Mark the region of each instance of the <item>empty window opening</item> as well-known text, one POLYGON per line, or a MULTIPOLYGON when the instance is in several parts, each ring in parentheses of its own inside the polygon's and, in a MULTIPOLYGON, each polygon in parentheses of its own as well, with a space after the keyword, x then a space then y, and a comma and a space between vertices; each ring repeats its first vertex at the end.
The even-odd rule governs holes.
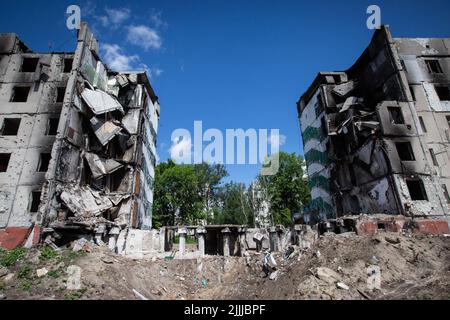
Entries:
POLYGON ((438 96, 441 101, 450 101, 450 87, 446 86, 435 86, 435 89, 438 96))
POLYGON ((442 69, 438 60, 425 60, 425 63, 427 67, 429 73, 443 73, 442 69))
POLYGON ((401 109, 400 107, 388 107, 388 111, 390 116, 390 119, 391 123, 396 124, 404 124, 404 120, 401 109))
POLYGON ((399 142, 395 143, 398 154, 401 161, 415 161, 414 153, 413 152, 410 142, 399 142))
POLYGON ((14 87, 12 93, 11 100, 9 101, 14 102, 26 102, 28 98, 29 90, 30 92, 30 87, 14 87))
POLYGON ((58 103, 62 103, 64 101, 64 97, 66 89, 66 87, 58 87, 57 89, 57 93, 56 102, 58 103))
POLYGON ((0 153, 0 172, 6 172, 8 168, 9 163, 11 155, 10 153, 0 153))
POLYGON ((23 58, 21 69, 21 72, 34 72, 36 71, 39 60, 39 58, 23 58))
POLYGON ((413 86, 409 86, 411 94, 413 101, 416 101, 416 98, 414 88, 413 86))
POLYGON ((409 191, 411 199, 411 200, 415 201, 420 200, 428 200, 428 199, 423 182, 423 181, 419 179, 414 179, 416 180, 406 180, 407 187, 409 191))
POLYGON ((41 153, 38 167, 37 172, 46 172, 48 169, 49 163, 51 158, 51 154, 49 153, 41 153))
POLYGON ((423 132, 427 132, 427 130, 424 122, 423 117, 419 116, 419 121, 423 132))
POLYGON ((402 67, 402 69, 406 72, 408 72, 405 64, 404 60, 400 60, 402 67))
POLYGON ((72 69, 73 61, 73 59, 71 58, 65 58, 64 61, 64 67, 63 72, 66 73, 70 73, 72 69))
POLYGON ((50 118, 48 121, 46 135, 54 136, 57 135, 57 131, 59 122, 59 118, 50 118))
POLYGON ((450 197, 446 184, 442 184, 442 187, 444 195, 448 204, 450 204, 450 197))
POLYGON ((20 125, 21 119, 19 118, 5 118, 3 122, 3 125, 1 131, 1 135, 6 136, 16 136, 18 132, 20 125))
POLYGON ((431 147, 429 150, 434 166, 439 166, 439 164, 437 160, 436 156, 433 149, 431 147))
POLYGON ((38 212, 39 207, 41 200, 40 201, 41 195, 41 191, 34 191, 31 193, 30 200, 30 205, 29 212, 38 212))

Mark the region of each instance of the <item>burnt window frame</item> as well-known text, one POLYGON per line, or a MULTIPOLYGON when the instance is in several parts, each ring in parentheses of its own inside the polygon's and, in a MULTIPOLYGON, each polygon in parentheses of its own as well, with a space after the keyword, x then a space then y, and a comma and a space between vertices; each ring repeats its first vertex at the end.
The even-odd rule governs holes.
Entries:
MULTIPOLYGON (((31 86, 14 86, 12 89, 10 100, 11 103, 23 103, 27 102, 30 94, 31 88, 31 86), (17 96, 17 91, 20 90, 27 90, 26 96, 25 100, 21 99, 20 100, 16 100, 17 96)), ((25 94, 25 92, 20 92, 23 94, 25 94)))
POLYGON ((67 87, 65 86, 60 86, 56 88, 56 94, 55 103, 63 103, 64 101, 65 94, 67 87))
POLYGON ((58 127, 60 118, 53 117, 49 117, 47 121, 47 125, 45 133, 46 136, 56 136, 57 134, 58 127))
POLYGON ((398 106, 388 106, 387 109, 389 115, 390 123, 393 124, 397 125, 401 125, 405 124, 405 118, 402 111, 402 108, 398 106), (398 114, 400 118, 400 122, 396 122, 397 120, 399 120, 394 118, 392 110, 395 110, 393 109, 398 110, 398 114))
POLYGON ((399 142, 395 142, 395 145, 398 156, 401 162, 402 161, 407 161, 411 162, 412 161, 416 161, 416 160, 413 148, 411 142, 407 141, 397 141, 399 142), (399 146, 408 146, 406 147, 408 152, 406 152, 411 156, 407 158, 409 159, 405 159, 406 157, 401 156, 407 153, 400 152, 401 151, 406 151, 402 148, 399 148, 399 146))
POLYGON ((2 126, 0 130, 0 136, 17 136, 19 131, 22 118, 4 118, 2 124, 2 126), (5 133, 5 129, 12 129, 10 128, 4 128, 11 122, 17 122, 19 123, 15 123, 14 126, 15 133, 5 133))
POLYGON ((0 153, 0 173, 3 173, 8 171, 9 164, 11 160, 11 157, 12 153, 0 153), (5 161, 7 163, 2 163, 5 161), (7 161, 6 159, 7 157, 7 161))
POLYGON ((424 59, 428 72, 428 73, 433 74, 442 74, 443 72, 442 66, 441 65, 439 59, 424 59), (434 69, 432 64, 436 64, 433 66, 437 68, 435 68, 434 69))
POLYGON ((428 194, 427 194, 423 180, 419 178, 415 178, 417 179, 406 179, 406 183, 409 194, 412 201, 429 201, 428 194), (416 186, 418 185, 414 186, 420 189, 421 196, 418 196, 418 193, 415 191, 412 192, 412 183, 416 184, 417 183, 420 185, 416 186))
POLYGON ((450 101, 450 86, 448 85, 434 85, 434 88, 437 95, 440 101, 450 101), (441 90, 445 88, 446 90, 446 94, 443 94, 443 92, 441 90), (442 98, 443 95, 447 97, 446 98, 442 98))
POLYGON ((37 213, 39 209, 41 203, 41 199, 42 191, 40 190, 32 190, 29 197, 28 212, 33 213, 37 213))
POLYGON ((21 73, 32 73, 36 72, 37 69, 39 64, 40 58, 38 57, 24 57, 23 56, 21 65, 20 70, 21 73), (26 61, 31 61, 29 60, 33 60, 33 63, 31 64, 25 64, 26 61), (28 67, 26 68, 30 70, 24 71, 24 65, 28 67), (28 68, 29 66, 33 66, 35 68, 28 68), (31 70, 33 71, 28 71, 31 70), (35 70, 32 70, 33 69, 35 70))
POLYGON ((51 159, 51 153, 47 152, 41 152, 39 155, 39 160, 36 172, 40 173, 44 173, 48 171, 48 169, 51 159))

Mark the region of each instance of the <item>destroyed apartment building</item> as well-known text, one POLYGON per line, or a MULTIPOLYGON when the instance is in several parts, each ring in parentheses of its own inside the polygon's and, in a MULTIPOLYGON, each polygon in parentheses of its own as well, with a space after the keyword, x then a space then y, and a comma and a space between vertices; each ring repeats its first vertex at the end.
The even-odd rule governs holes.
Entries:
POLYGON ((54 241, 75 240, 81 233, 98 241, 106 240, 112 243, 129 228, 151 229, 154 175, 156 158, 156 140, 160 109, 157 98, 145 72, 130 72, 118 73, 110 71, 99 58, 99 44, 84 22, 78 32, 77 45, 75 53, 34 53, 13 33, 0 33, 0 247, 7 248, 34 244, 51 234, 54 241))
POLYGON ((370 44, 354 65, 345 72, 321 72, 297 103, 312 201, 305 210, 305 221, 337 218, 348 214, 381 214, 430 217, 439 216, 445 218, 449 215, 450 159, 450 38, 393 38, 387 26, 383 26, 375 32, 370 44))

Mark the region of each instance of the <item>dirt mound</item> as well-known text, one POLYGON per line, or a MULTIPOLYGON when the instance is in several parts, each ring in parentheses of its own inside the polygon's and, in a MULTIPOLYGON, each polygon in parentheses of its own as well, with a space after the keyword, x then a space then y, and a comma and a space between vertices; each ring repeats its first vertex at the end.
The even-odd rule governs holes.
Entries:
POLYGON ((332 234, 322 236, 307 253, 295 248, 288 258, 279 253, 274 255, 277 265, 276 272, 267 277, 262 270, 264 254, 249 252, 245 257, 208 257, 196 260, 173 260, 168 259, 136 260, 113 254, 107 248, 97 247, 90 253, 75 253, 67 248, 58 252, 45 248, 31 250, 6 259, 11 253, 2 252, 2 261, 8 262, 0 271, 0 295, 8 299, 140 299, 144 297, 148 299, 438 299, 450 299, 450 237, 411 237, 382 232, 375 236, 360 237, 351 233, 338 235, 332 234), (74 280, 73 275, 67 273, 69 266, 81 267, 79 278, 74 280), (67 290, 68 283, 77 285, 78 280, 79 289, 67 290))

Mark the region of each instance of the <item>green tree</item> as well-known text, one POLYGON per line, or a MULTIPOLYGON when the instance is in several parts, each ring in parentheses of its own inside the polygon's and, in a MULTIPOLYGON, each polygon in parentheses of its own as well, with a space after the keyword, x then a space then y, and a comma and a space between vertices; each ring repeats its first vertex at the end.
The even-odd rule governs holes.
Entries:
POLYGON ((279 154, 279 170, 275 175, 267 176, 259 175, 257 179, 261 187, 265 189, 268 197, 273 223, 276 225, 280 224, 287 226, 292 224, 292 215, 297 212, 301 212, 302 206, 310 201, 310 193, 306 179, 303 178, 304 172, 303 173, 304 159, 294 153, 292 154, 281 152, 279 154))
POLYGON ((159 164, 156 168, 155 173, 154 200, 153 209, 153 225, 156 229, 162 226, 181 224, 197 224, 202 220, 207 219, 211 210, 208 209, 216 200, 217 189, 220 184, 223 177, 228 176, 225 168, 221 165, 215 165, 201 164, 197 165, 181 164, 176 164, 171 160, 159 164))
POLYGON ((248 194, 245 184, 231 182, 224 185, 218 192, 219 204, 215 209, 214 223, 221 224, 252 225, 253 221, 253 216, 249 201, 248 194))

